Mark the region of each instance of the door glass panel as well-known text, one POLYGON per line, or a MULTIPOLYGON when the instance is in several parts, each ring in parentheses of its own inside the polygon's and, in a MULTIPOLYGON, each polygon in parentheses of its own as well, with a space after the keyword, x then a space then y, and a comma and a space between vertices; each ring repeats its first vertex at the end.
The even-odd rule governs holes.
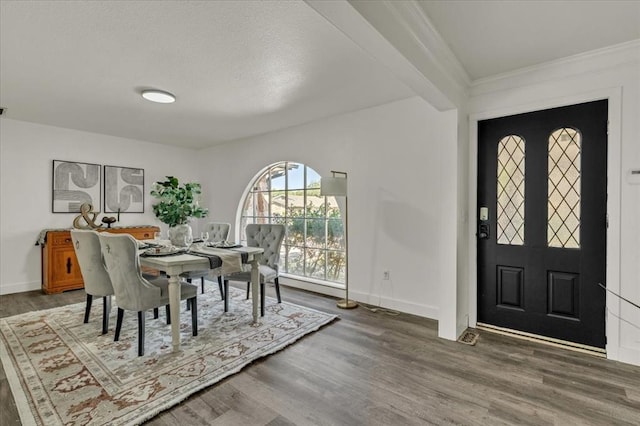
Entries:
POLYGON ((577 130, 570 128, 562 128, 553 132, 549 138, 548 153, 548 212, 547 241, 549 247, 572 248, 580 248, 580 242, 581 154, 581 139, 580 134, 577 130))
POLYGON ((517 135, 510 135, 503 138, 498 145, 497 186, 497 207, 496 211, 497 223, 497 244, 514 245, 524 245, 524 221, 525 215, 524 206, 525 200, 524 196, 525 190, 525 141, 517 135))

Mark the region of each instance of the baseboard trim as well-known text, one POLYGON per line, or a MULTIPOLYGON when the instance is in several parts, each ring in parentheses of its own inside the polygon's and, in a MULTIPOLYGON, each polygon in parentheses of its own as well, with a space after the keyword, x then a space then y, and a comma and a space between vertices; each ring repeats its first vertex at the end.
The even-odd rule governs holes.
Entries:
POLYGON ((30 281, 32 282, 6 284, 0 285, 0 295, 10 294, 17 293, 23 293, 27 291, 40 290, 42 287, 42 283, 39 281, 30 281))
POLYGON ((428 305, 422 305, 401 300, 388 298, 383 296, 374 295, 355 291, 350 291, 350 298, 374 307, 380 307, 431 319, 438 320, 439 311, 437 307, 428 305))
MULTIPOLYGON (((380 307, 395 310, 401 312, 436 320, 438 319, 438 308, 434 306, 422 305, 376 295, 350 290, 349 293, 349 299, 364 303, 373 307, 380 307)), ((280 281, 282 285, 305 290, 333 297, 344 298, 345 294, 345 289, 329 284, 323 284, 307 281, 297 280, 287 276, 281 276, 280 281)))
POLYGON ((603 358, 607 357, 605 349, 590 346, 572 342, 565 341, 553 338, 501 327, 478 322, 476 328, 481 330, 534 342, 540 343, 552 346, 592 355, 603 358))
POLYGON ((321 284, 308 281, 304 281, 281 275, 279 279, 280 284, 291 287, 325 295, 335 297, 344 297, 345 291, 344 289, 337 288, 330 285, 321 284))
POLYGON ((0 295, 4 295, 18 293, 26 292, 41 289, 42 286, 40 281, 32 281, 34 282, 15 283, 9 284, 5 284, 0 286, 0 295))

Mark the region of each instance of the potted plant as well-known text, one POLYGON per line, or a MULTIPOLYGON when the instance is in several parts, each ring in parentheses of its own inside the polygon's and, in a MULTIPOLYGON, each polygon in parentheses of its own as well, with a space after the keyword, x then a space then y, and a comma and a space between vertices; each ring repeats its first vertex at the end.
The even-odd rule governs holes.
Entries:
POLYGON ((154 182, 151 189, 150 194, 158 200, 152 207, 155 214, 158 219, 169 226, 169 238, 174 246, 188 246, 193 240, 191 228, 189 222, 191 218, 205 218, 208 214, 208 209, 199 206, 199 197, 201 193, 201 184, 192 182, 180 184, 178 178, 171 176, 167 176, 167 180, 160 182, 154 182))

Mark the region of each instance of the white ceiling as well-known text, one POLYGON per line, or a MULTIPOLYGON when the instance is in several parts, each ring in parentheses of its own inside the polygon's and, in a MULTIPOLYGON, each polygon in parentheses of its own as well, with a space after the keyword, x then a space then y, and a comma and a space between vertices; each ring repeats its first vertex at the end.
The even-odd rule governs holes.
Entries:
MULTIPOLYGON (((344 34, 344 22, 334 25, 302 1, 81 1, 77 2, 0 0, 0 106, 5 107, 9 118, 185 147, 201 148, 412 96, 413 92, 384 66, 344 34), (177 102, 169 105, 151 104, 138 95, 143 88, 159 88, 176 94, 177 102)), ((420 1, 420 5, 473 80, 622 42, 640 38, 640 1, 617 2, 613 1, 420 1)), ((333 2, 342 8, 345 2, 333 2)))
POLYGON ((0 14, 0 105, 7 108, 7 117, 106 134, 196 148, 267 132, 329 116, 385 103, 412 96, 412 92, 303 2, 265 1, 186 2, 170 1, 96 1, 84 2, 32 1, 19 2, 2 0, 0 14), (149 87, 162 89, 176 94, 177 103, 166 105, 149 103, 139 96, 140 89, 149 87))
POLYGON ((436 0, 420 0, 419 3, 438 32, 461 63, 472 80, 500 74, 640 38, 640 0, 509 0, 458 0, 454 1, 436 0))

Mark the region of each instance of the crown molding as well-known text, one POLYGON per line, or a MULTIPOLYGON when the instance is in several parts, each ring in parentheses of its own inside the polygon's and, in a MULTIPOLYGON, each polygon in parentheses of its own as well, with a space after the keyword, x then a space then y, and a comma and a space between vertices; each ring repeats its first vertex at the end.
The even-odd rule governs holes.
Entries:
POLYGON ((640 64, 640 39, 623 43, 574 55, 545 63, 472 81, 469 91, 471 97, 498 91, 511 89, 569 77, 576 75, 609 69, 635 63, 640 64))

